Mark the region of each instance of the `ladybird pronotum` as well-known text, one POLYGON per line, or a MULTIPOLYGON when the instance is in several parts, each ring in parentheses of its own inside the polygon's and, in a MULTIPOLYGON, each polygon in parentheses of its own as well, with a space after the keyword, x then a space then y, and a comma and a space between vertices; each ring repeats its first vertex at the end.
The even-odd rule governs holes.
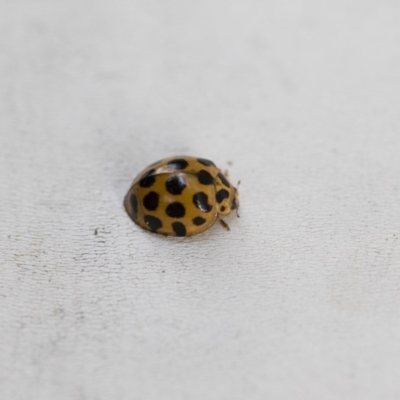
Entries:
MULTIPOLYGON (((125 198, 124 205, 128 214, 135 223, 145 229, 158 234, 177 236, 191 236, 201 233, 213 225, 216 220, 231 213, 239 208, 238 194, 237 190, 211 160, 187 156, 177 156, 161 160, 150 165, 138 174, 134 181, 125 198)), ((223 226, 228 227, 222 220, 223 226)))

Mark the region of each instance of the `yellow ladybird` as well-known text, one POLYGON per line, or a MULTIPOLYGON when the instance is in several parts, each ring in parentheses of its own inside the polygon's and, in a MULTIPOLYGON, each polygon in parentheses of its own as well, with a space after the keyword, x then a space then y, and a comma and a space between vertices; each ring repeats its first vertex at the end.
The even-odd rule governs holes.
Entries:
POLYGON ((186 156, 180 156, 163 159, 150 165, 141 172, 135 179, 125 198, 124 205, 127 212, 134 222, 143 228, 152 232, 165 235, 182 236, 190 236, 201 233, 210 227, 219 218, 224 227, 229 229, 228 225, 219 217, 226 216, 233 210, 237 210, 239 206, 237 189, 230 183, 226 177, 211 160, 186 156))

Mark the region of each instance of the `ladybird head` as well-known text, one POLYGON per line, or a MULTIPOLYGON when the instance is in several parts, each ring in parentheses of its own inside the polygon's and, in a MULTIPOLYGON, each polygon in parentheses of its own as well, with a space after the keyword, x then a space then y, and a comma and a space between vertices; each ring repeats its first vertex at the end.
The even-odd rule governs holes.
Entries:
MULTIPOLYGON (((234 186, 234 195, 231 204, 231 211, 235 210, 237 216, 239 217, 239 212, 238 214, 239 207, 240 203, 239 205, 238 190, 236 186, 235 188, 234 186)), ((240 182, 241 181, 239 181, 237 186, 239 186, 240 182)))
POLYGON ((226 216, 236 209, 236 214, 239 207, 238 193, 237 189, 230 183, 222 173, 219 173, 216 179, 216 202, 218 214, 222 216, 226 216))

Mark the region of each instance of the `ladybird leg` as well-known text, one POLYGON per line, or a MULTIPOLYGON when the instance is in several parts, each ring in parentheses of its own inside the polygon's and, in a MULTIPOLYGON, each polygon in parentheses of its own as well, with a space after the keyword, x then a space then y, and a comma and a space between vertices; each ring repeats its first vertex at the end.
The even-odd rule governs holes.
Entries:
POLYGON ((230 227, 229 226, 224 220, 220 219, 219 220, 219 221, 223 228, 229 231, 230 231, 230 227))

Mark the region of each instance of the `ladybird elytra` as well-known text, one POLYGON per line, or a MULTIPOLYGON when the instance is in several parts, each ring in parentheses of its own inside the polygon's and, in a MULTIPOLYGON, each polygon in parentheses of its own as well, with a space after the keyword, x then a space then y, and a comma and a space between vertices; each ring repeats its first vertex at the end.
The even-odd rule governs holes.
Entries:
MULTIPOLYGON (((177 156, 164 159, 151 164, 139 173, 133 182, 124 200, 125 209, 132 220, 141 227, 152 232, 164 235, 179 236, 191 236, 203 232, 214 224, 221 216, 225 216, 238 209, 239 203, 237 190, 213 162, 207 159, 188 156, 177 156)), ((224 228, 230 229, 227 224, 223 223, 224 228)))

